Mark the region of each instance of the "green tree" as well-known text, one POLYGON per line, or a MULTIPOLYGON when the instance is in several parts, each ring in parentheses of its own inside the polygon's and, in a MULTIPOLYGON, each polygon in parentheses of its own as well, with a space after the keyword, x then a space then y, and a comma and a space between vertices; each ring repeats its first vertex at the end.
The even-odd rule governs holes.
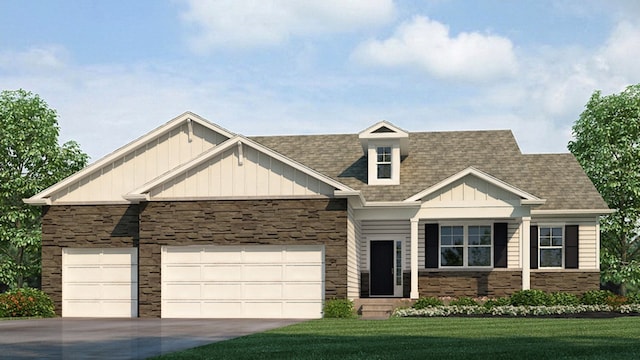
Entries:
POLYGON ((640 84, 627 87, 622 93, 604 96, 598 91, 594 92, 572 129, 575 140, 569 142, 568 148, 574 155, 610 207, 617 212, 602 218, 602 234, 601 255, 602 281, 620 285, 620 291, 624 294, 629 286, 637 287, 640 283, 640 246, 639 242, 640 212, 640 84))
POLYGON ((60 146, 58 142, 59 130, 56 111, 48 107, 47 103, 35 94, 21 89, 13 91, 1 91, 0 96, 0 282, 11 289, 36 284, 40 273, 40 259, 41 237, 40 225, 41 209, 23 203, 21 199, 30 197, 84 167, 89 157, 81 151, 77 143, 71 141, 60 146))

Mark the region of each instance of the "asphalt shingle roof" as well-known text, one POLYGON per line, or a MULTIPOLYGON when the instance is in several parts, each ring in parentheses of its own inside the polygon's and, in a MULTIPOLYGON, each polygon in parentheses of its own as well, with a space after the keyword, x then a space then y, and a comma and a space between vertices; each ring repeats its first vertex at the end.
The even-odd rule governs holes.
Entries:
POLYGON ((604 209, 608 207, 572 154, 522 154, 510 130, 490 131, 415 132, 409 134, 409 153, 401 160, 400 185, 367 185, 367 160, 357 134, 335 135, 314 135, 250 137, 255 141, 300 163, 326 175, 354 189, 361 191, 367 201, 401 201, 471 166, 527 192, 547 200, 546 204, 536 208, 543 210, 572 209, 604 209))

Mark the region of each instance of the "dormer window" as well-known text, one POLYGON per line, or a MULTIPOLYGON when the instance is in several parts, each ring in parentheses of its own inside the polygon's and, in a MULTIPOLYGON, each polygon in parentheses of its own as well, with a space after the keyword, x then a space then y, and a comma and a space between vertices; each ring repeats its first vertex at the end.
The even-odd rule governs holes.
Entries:
POLYGON ((409 134, 405 131, 385 121, 382 121, 361 132, 359 136, 363 149, 367 158, 368 168, 368 185, 400 185, 400 180, 401 156, 408 156, 408 140, 409 134))
POLYGON ((390 146, 378 146, 376 151, 377 153, 377 179, 391 179, 392 175, 392 154, 390 146))

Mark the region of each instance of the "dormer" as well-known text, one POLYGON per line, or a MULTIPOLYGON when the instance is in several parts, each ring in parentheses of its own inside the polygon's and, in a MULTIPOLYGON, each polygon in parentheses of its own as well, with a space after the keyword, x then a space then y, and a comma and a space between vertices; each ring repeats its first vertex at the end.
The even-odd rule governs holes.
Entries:
POLYGON ((368 185, 396 185, 400 184, 400 169, 401 157, 408 155, 408 141, 409 133, 386 121, 382 121, 359 133, 359 138, 364 152, 368 160, 368 185))

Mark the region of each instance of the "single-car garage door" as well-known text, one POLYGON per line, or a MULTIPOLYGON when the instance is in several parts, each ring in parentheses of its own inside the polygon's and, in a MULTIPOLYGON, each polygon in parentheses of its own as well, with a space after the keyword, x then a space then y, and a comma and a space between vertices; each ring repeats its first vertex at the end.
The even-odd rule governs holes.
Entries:
POLYGON ((200 246, 162 247, 162 317, 170 318, 322 318, 322 306, 324 295, 324 252, 322 246, 285 246, 252 245, 248 246, 200 246))
POLYGON ((67 317, 137 317, 137 278, 137 248, 106 248, 102 249, 90 248, 64 248, 62 254, 62 295, 63 299, 62 308, 62 316, 67 317))

